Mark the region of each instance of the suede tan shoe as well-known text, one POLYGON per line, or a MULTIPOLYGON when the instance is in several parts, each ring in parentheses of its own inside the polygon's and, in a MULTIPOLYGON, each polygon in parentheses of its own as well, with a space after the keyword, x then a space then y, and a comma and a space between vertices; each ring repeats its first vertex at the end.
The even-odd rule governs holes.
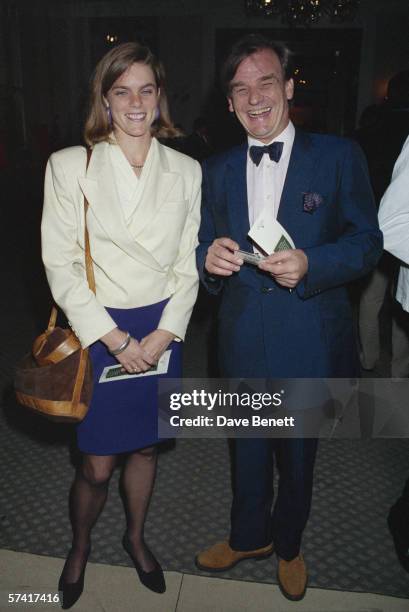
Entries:
POLYGON ((308 577, 306 565, 301 554, 300 554, 289 562, 279 558, 278 565, 278 584, 283 595, 288 599, 292 601, 299 601, 304 597, 307 586, 308 577))
POLYGON ((215 544, 210 548, 198 554, 195 559, 196 566, 201 570, 212 572, 220 572, 228 570, 244 559, 263 559, 268 557, 272 554, 273 550, 272 544, 265 547, 249 551, 236 551, 231 548, 227 541, 215 544))

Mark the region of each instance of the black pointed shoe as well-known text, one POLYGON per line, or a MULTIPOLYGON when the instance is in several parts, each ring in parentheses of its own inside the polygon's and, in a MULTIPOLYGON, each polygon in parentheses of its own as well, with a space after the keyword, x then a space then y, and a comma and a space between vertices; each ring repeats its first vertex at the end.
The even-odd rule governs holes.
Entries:
POLYGON ((77 581, 73 583, 69 583, 64 581, 64 572, 66 565, 67 561, 65 562, 63 570, 59 579, 58 586, 58 590, 61 595, 61 605, 62 609, 68 609, 72 607, 78 600, 82 594, 84 586, 84 579, 86 567, 90 551, 90 549, 87 554, 85 564, 81 573, 77 581))
POLYGON ((122 540, 122 544, 132 561, 136 570, 141 583, 150 590, 157 593, 164 593, 166 590, 166 586, 163 571, 160 565, 154 556, 151 551, 149 551, 154 561, 155 566, 153 570, 149 572, 144 571, 133 555, 132 546, 126 531, 122 540))

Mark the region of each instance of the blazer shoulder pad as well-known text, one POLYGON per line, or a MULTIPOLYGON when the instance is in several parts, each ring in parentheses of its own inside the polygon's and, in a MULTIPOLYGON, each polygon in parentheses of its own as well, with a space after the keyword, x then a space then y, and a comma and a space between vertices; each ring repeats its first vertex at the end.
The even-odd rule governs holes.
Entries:
POLYGON ((53 153, 50 157, 50 159, 56 160, 60 162, 67 161, 65 162, 75 161, 79 159, 83 160, 86 156, 86 147, 77 145, 79 146, 73 146, 62 149, 53 153))
POLYGON ((330 150, 340 150, 344 151, 354 147, 356 143, 349 138, 339 136, 330 134, 321 134, 311 133, 307 135, 311 138, 313 144, 322 148, 330 150))
POLYGON ((227 150, 212 155, 206 159, 203 163, 210 171, 214 168, 219 168, 229 163, 234 161, 238 155, 242 154, 244 150, 247 150, 247 144, 243 143, 227 150))
POLYGON ((65 170, 69 170, 70 171, 78 169, 83 171, 86 158, 86 148, 83 146, 73 146, 55 152, 51 155, 49 160, 51 165, 59 164, 63 166, 65 170))
POLYGON ((184 167, 188 170, 193 171, 198 164, 198 162, 191 157, 183 153, 164 144, 159 143, 160 147, 162 147, 166 155, 169 164, 171 169, 176 166, 180 169, 180 166, 184 167))

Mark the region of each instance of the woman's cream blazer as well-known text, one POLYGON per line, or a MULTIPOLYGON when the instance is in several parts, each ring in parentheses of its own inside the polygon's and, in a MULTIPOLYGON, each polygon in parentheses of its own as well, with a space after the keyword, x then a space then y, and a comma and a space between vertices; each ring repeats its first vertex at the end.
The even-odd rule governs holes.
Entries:
POLYGON ((149 305, 171 297, 164 310, 158 327, 170 331, 183 340, 198 290, 198 277, 195 260, 200 213, 201 169, 196 161, 153 140, 151 146, 158 147, 157 162, 151 171, 131 228, 126 224, 116 190, 114 172, 109 155, 110 144, 103 142, 94 146, 89 166, 86 172, 86 151, 84 147, 71 147, 55 153, 50 157, 46 171, 44 205, 42 221, 42 254, 48 281, 55 301, 65 313, 82 346, 87 347, 117 326, 104 307, 129 308, 149 305), (95 296, 90 290, 86 281, 84 255, 84 194, 89 202, 87 222, 97 290, 95 296))

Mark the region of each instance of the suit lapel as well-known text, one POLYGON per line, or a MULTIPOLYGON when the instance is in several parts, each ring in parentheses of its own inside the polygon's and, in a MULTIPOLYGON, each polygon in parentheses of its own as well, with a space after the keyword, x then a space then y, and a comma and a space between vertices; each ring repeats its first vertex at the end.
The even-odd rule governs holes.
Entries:
POLYGON ((301 215, 303 203, 303 193, 310 191, 311 182, 314 176, 314 167, 317 161, 317 152, 313 147, 309 135, 297 130, 295 136, 286 177, 279 208, 277 219, 294 239, 294 235, 302 224, 303 216, 301 215))
MULTIPOLYGON (((291 235, 293 231, 297 233, 302 224, 303 216, 301 215, 303 203, 303 193, 310 191, 309 187, 314 176, 314 167, 317 162, 318 152, 312 145, 309 135, 297 130, 295 137, 280 203, 277 219, 291 235)), ((244 248, 248 248, 250 243, 247 237, 249 229, 249 219, 247 193, 247 144, 243 144, 232 151, 228 164, 227 177, 227 195, 229 222, 231 230, 231 237, 235 240, 244 248)))
POLYGON ((105 142, 94 145, 88 169, 85 177, 79 177, 79 183, 82 191, 88 200, 92 211, 114 243, 121 244, 126 240, 127 230, 118 199, 118 195, 115 186, 115 179, 112 167, 109 158, 109 145, 105 142))
MULTIPOLYGON (((131 235, 125 222, 115 185, 115 177, 109 157, 109 143, 103 142, 95 145, 91 158, 86 177, 79 177, 79 184, 90 205, 92 211, 106 232, 114 243, 131 257, 156 270, 162 271, 162 267, 151 253, 138 241, 131 235)), ((152 167, 150 173, 156 176, 156 181, 149 181, 144 190, 142 209, 137 212, 141 224, 138 224, 138 236, 166 199, 166 193, 171 191, 177 176, 165 170, 162 178, 162 168, 157 169, 152 167), (152 193, 148 192, 152 188, 152 193)), ((163 164, 162 156, 159 161, 163 164)), ((152 145, 157 145, 153 140, 152 145)))
POLYGON ((165 202, 169 200, 173 188, 180 177, 178 173, 170 171, 164 148, 154 138, 150 146, 155 148, 153 152, 154 156, 153 164, 150 169, 150 173, 144 186, 137 212, 138 217, 137 224, 137 232, 134 234, 136 238, 141 235, 146 226, 149 224, 165 202))
POLYGON ((229 221, 229 225, 231 229, 231 237, 243 248, 248 248, 249 242, 247 236, 249 229, 249 221, 247 191, 247 182, 246 178, 247 174, 247 143, 233 150, 228 162, 227 177, 227 197, 229 221))

